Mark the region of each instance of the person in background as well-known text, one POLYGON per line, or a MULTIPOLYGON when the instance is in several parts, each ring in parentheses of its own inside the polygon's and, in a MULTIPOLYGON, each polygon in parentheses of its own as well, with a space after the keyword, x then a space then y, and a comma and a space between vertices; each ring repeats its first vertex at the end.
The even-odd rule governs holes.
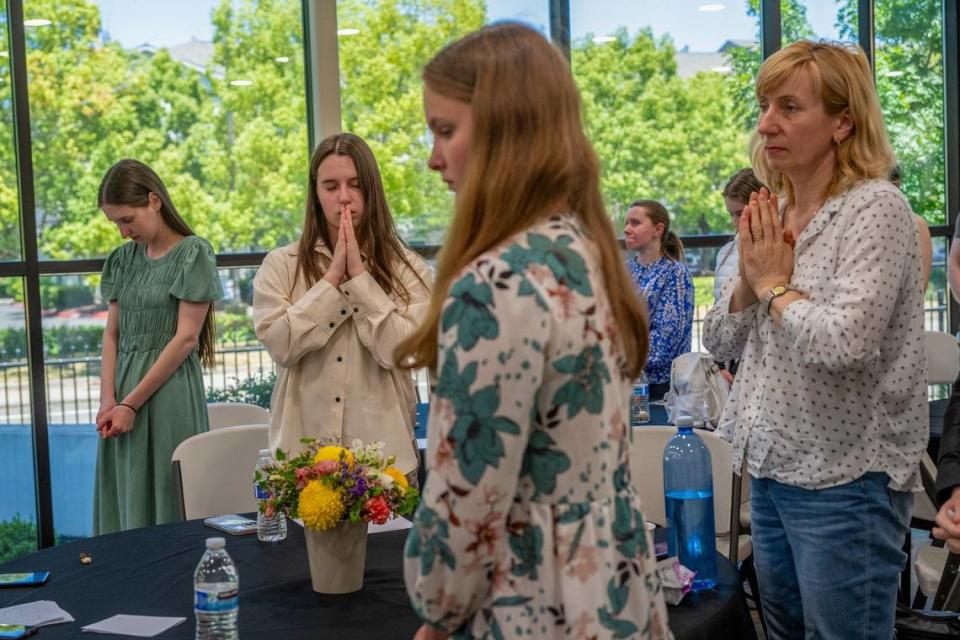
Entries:
POLYGON ((669 389, 671 366, 674 358, 690 351, 694 305, 694 288, 691 276, 683 260, 683 248, 679 237, 669 229, 670 221, 669 214, 663 205, 653 200, 637 200, 628 208, 624 231, 624 239, 627 250, 636 252, 635 257, 627 260, 626 265, 637 291, 645 301, 649 310, 650 340, 650 351, 645 369, 650 387, 650 400, 660 400, 669 389))
MULTIPOLYGON (((725 207, 730 214, 735 236, 718 251, 714 275, 714 303, 720 298, 723 285, 739 274, 739 256, 738 247, 739 239, 736 234, 743 209, 749 204, 751 194, 760 191, 764 186, 756 177, 752 168, 745 168, 738 171, 729 179, 722 192, 725 207)), ((720 373, 728 383, 732 385, 738 362, 735 360, 717 363, 720 373)))
MULTIPOLYGON (((934 537, 945 541, 952 552, 960 554, 960 376, 953 385, 951 394, 945 411, 938 455, 936 484, 937 502, 940 506, 936 519, 936 526, 933 530, 934 537)), ((948 259, 947 277, 950 291, 955 300, 960 300, 960 216, 958 218, 948 259)))
MULTIPOLYGON (((932 269, 932 238, 926 220, 919 215, 915 215, 915 220, 917 224, 919 236, 921 265, 922 265, 922 277, 921 284, 923 292, 925 293, 932 269)), ((901 168, 899 164, 895 164, 891 171, 888 179, 899 189, 901 188, 901 168)))
MULTIPOLYGON (((740 218, 743 210, 749 203, 751 194, 758 191, 765 186, 756 177, 752 168, 745 168, 738 171, 730 177, 722 192, 725 207, 730 216, 735 235, 739 226, 740 218)), ((714 301, 720 298, 722 285, 733 277, 737 276, 739 268, 738 238, 736 234, 732 240, 722 246, 717 255, 714 276, 714 301)))
POLYGON ((105 173, 98 191, 98 206, 124 237, 131 240, 111 252, 104 265, 100 287, 103 298, 109 302, 107 324, 103 335, 100 404, 95 423, 99 435, 94 502, 94 535, 176 521, 177 517, 170 470, 173 449, 190 436, 209 430, 201 364, 214 365, 214 301, 223 297, 214 254, 209 242, 195 235, 177 211, 162 181, 150 167, 136 160, 124 159, 114 165, 105 173))
POLYGON ((396 345, 413 333, 428 303, 431 278, 427 264, 401 241, 388 207, 377 163, 367 143, 354 134, 343 133, 330 136, 319 143, 310 160, 303 232, 298 241, 268 253, 254 280, 253 313, 255 331, 279 369, 271 400, 270 448, 298 453, 305 437, 349 443, 355 438, 367 443, 383 441, 386 455, 396 455, 396 468, 415 479, 419 459, 414 438, 415 395, 410 373, 397 367, 392 355, 396 345))
POLYGON ((751 526, 755 563, 769 638, 892 638, 899 576, 908 558, 901 548, 909 531, 913 491, 920 487, 919 464, 928 436, 920 259, 915 219, 903 194, 886 179, 893 162, 870 66, 862 50, 854 46, 800 41, 777 51, 762 64, 756 83, 759 117, 752 147, 752 164, 759 178, 775 192, 754 194, 740 221, 740 274, 706 316, 703 342, 718 359, 742 358, 718 431, 731 442, 737 472, 744 462, 751 481, 751 526))
POLYGON ((630 483, 628 407, 633 377, 641 370, 646 351, 646 322, 640 301, 632 291, 600 192, 598 161, 583 129, 579 96, 566 58, 541 35, 523 25, 502 23, 484 28, 447 46, 426 65, 423 75, 425 115, 434 140, 429 164, 455 192, 456 211, 437 264, 437 282, 429 312, 419 331, 400 347, 397 359, 411 366, 431 366, 439 372, 430 412, 426 485, 404 550, 406 587, 415 611, 424 621, 416 639, 533 637, 570 638, 670 638, 667 613, 639 498, 630 483))

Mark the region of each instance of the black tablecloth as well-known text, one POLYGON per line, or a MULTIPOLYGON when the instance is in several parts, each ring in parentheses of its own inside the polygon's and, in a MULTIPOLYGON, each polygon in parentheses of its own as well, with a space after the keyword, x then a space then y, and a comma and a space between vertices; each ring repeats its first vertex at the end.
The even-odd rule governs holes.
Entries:
MULTIPOLYGON (((119 613, 187 617, 187 621, 157 637, 167 640, 190 640, 194 637, 193 602, 193 571, 202 554, 205 538, 222 534, 195 521, 128 531, 74 542, 28 555, 0 566, 0 572, 51 570, 49 583, 35 588, 0 589, 0 607, 38 600, 53 600, 76 618, 76 622, 42 627, 36 637, 40 640, 60 638, 94 638, 100 634, 81 633, 80 628, 119 613), (81 552, 92 554, 93 564, 83 566, 78 559, 81 552)), ((312 592, 302 528, 291 523, 287 541, 274 545, 259 543, 254 535, 227 537, 227 548, 238 567, 240 578, 240 626, 242 639, 279 638, 284 640, 412 638, 420 623, 411 609, 403 584, 401 565, 405 531, 374 534, 369 537, 364 588, 355 594, 332 596, 312 592)), ((678 640, 701 638, 740 640, 754 638, 754 632, 733 567, 721 559, 720 583, 716 591, 688 596, 679 607, 670 607, 670 624, 678 640)))

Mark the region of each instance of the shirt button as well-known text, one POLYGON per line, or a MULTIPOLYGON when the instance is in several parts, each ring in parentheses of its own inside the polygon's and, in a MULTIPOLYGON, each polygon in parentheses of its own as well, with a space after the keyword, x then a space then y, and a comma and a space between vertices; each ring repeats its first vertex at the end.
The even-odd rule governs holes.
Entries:
POLYGON ((342 362, 343 359, 342 356, 338 356, 337 359, 338 362, 342 362))
POLYGON ((338 395, 335 399, 335 401, 339 403, 341 400, 341 399, 338 395))

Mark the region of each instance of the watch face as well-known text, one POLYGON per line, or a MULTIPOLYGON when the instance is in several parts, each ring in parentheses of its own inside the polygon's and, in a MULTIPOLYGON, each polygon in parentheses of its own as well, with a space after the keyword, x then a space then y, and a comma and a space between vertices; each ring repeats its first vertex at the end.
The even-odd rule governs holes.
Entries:
POLYGON ((786 291, 786 286, 782 285, 777 285, 772 288, 771 291, 773 295, 778 296, 784 294, 786 291))

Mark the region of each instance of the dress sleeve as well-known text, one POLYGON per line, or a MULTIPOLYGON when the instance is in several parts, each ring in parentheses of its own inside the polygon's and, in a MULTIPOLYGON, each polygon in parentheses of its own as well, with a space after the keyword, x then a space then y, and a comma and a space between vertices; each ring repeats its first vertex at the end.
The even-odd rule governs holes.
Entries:
POLYGON ((123 253, 125 244, 111 252, 106 260, 101 274, 100 291, 103 299, 109 302, 117 300, 123 279, 123 253))
POLYGON ((184 242, 191 242, 181 265, 181 271, 174 280, 169 290, 170 294, 177 299, 193 302, 205 302, 219 300, 223 294, 216 265, 216 261, 212 248, 207 241, 196 237, 184 239, 184 242))
POLYGON ((411 335, 417 328, 429 306, 431 275, 426 263, 416 256, 408 256, 414 269, 403 266, 399 278, 411 297, 408 304, 396 301, 387 295, 373 277, 367 271, 341 285, 340 289, 351 308, 359 339, 380 366, 389 369, 394 369, 394 351, 398 344, 411 335))
POLYGON ((541 535, 535 526, 524 529, 515 521, 506 529, 506 519, 521 475, 532 474, 534 484, 550 491, 555 479, 533 455, 564 456, 551 448, 550 436, 532 443, 531 422, 545 367, 543 336, 549 335, 550 317, 544 300, 527 278, 500 262, 495 276, 489 262, 481 269, 469 269, 454 282, 443 306, 438 351, 439 376, 431 405, 427 482, 405 548, 405 581, 414 609, 426 623, 450 633, 461 627, 480 607, 491 589, 491 575, 510 569, 520 555, 526 544, 541 535))

